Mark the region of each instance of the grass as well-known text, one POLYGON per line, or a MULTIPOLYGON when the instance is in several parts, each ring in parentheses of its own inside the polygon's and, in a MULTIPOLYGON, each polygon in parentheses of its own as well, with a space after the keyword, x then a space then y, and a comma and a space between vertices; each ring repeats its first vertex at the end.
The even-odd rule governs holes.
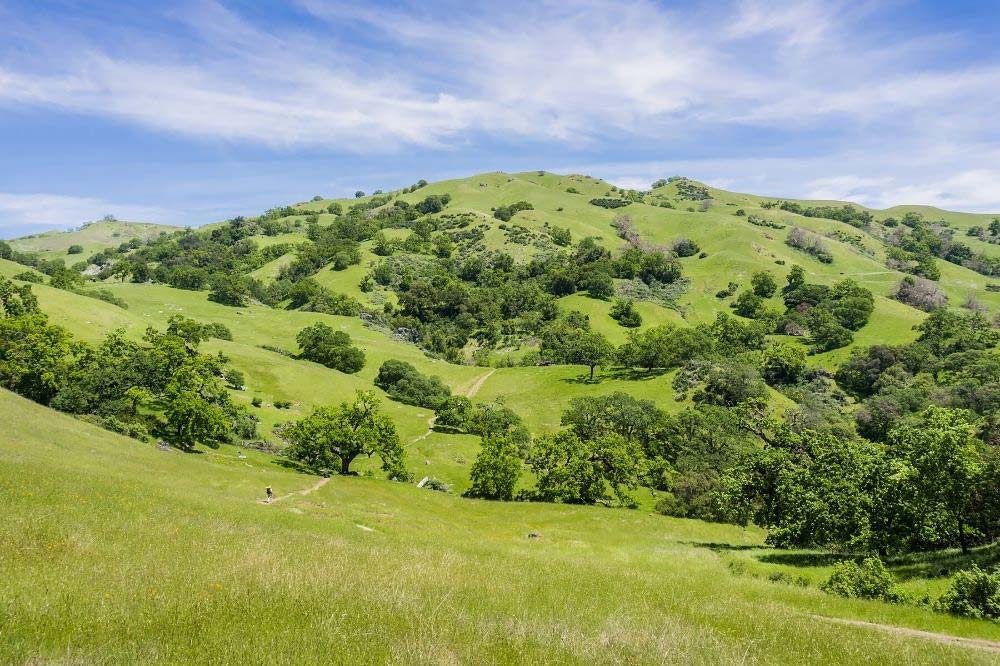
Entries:
POLYGON ((315 478, 294 473, 251 451, 241 460, 229 449, 199 454, 168 452, 108 433, 0 391, 0 486, 7 500, 0 528, 0 567, 6 574, 0 593, 0 661, 7 663, 302 663, 306 662, 389 663, 991 663, 995 654, 919 638, 819 621, 813 615, 869 620, 961 636, 999 639, 1000 627, 904 607, 834 598, 818 591, 733 573, 721 553, 761 547, 761 532, 615 509, 473 501, 380 480, 338 477, 310 495, 295 495, 269 506, 259 504, 264 485, 271 484, 279 496, 315 485, 315 478))
POLYGON ((153 238, 163 232, 170 232, 180 229, 172 226, 148 223, 117 221, 97 221, 74 231, 51 231, 8 241, 15 250, 26 252, 37 252, 49 259, 64 259, 68 265, 85 260, 93 254, 104 249, 117 246, 134 238, 145 240, 153 238), (73 245, 83 246, 83 253, 68 255, 68 249, 73 245))

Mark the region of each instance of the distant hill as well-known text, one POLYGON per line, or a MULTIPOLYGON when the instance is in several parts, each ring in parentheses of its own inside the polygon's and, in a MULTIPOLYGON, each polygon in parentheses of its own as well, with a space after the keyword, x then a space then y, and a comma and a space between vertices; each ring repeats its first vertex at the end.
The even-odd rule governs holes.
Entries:
POLYGON ((88 256, 103 249, 117 246, 132 239, 147 240, 154 238, 163 232, 177 231, 179 227, 153 223, 112 220, 103 220, 90 223, 71 231, 51 231, 17 238, 7 241, 14 249, 24 252, 36 252, 42 254, 47 258, 64 258, 70 263, 88 256), (67 250, 74 245, 79 245, 82 249, 78 256, 68 255, 67 250))

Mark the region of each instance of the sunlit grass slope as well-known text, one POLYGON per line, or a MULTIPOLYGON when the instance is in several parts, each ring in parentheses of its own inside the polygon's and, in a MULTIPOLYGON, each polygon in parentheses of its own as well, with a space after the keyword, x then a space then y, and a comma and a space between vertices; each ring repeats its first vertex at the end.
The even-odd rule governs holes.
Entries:
POLYGON ((287 663, 867 663, 993 663, 996 654, 897 633, 834 623, 813 616, 854 618, 981 638, 1000 638, 997 625, 955 619, 905 607, 837 599, 815 589, 779 584, 733 572, 715 550, 760 546, 760 532, 614 509, 471 501, 402 484, 359 478, 336 478, 308 495, 295 492, 315 487, 318 479, 289 471, 252 452, 242 460, 229 449, 200 454, 168 452, 111 434, 0 390, 0 487, 6 500, 0 528, 0 663, 282 664, 287 663), (283 499, 271 505, 259 503, 266 483, 283 499))
POLYGON ((64 259, 70 264, 78 260, 82 260, 103 249, 117 246, 134 238, 145 240, 156 237, 162 232, 170 232, 179 229, 173 226, 139 222, 128 222, 115 220, 94 222, 80 229, 72 231, 51 231, 8 241, 14 249, 25 252, 37 252, 42 254, 48 259, 64 259), (82 246, 83 252, 71 255, 66 252, 73 244, 82 246))

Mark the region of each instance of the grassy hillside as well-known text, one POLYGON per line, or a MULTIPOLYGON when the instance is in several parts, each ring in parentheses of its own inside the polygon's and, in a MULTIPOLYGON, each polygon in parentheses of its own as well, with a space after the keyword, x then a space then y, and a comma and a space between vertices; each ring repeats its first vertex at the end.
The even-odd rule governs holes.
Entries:
POLYGON ((238 458, 233 449, 186 455, 119 437, 0 390, 0 485, 7 501, 0 527, 0 564, 5 583, 0 589, 0 661, 7 663, 446 663, 995 663, 994 643, 966 644, 961 639, 1000 640, 998 625, 953 618, 907 607, 833 598, 813 588, 768 581, 726 564, 744 548, 760 548, 761 532, 615 509, 469 501, 409 486, 361 478, 333 478, 327 483, 287 470, 254 451, 238 458), (270 506, 259 502, 267 483, 280 499, 270 506))
POLYGON ((162 232, 170 232, 179 229, 170 225, 112 220, 92 222, 74 231, 51 231, 10 240, 9 244, 16 250, 23 252, 36 252, 48 259, 63 259, 70 263, 84 259, 101 250, 119 245, 133 239, 146 240, 156 237, 162 232), (80 253, 71 256, 67 251, 72 245, 80 245, 84 250, 80 253))

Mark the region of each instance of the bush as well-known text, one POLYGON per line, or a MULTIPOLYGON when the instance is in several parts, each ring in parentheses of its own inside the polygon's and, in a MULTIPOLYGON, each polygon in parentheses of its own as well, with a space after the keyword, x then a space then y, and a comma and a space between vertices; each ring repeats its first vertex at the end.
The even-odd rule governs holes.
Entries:
POLYGON ((815 234, 798 227, 793 227, 788 233, 786 244, 792 247, 803 251, 813 256, 822 263, 833 263, 833 257, 825 243, 815 234))
POLYGON ((12 276, 12 278, 16 280, 38 284, 42 284, 44 280, 43 276, 39 273, 32 271, 24 271, 12 276))
POLYGON ((973 564, 970 570, 958 572, 952 579, 951 586, 939 599, 935 604, 935 609, 941 611, 967 617, 1000 620, 1000 571, 987 572, 973 564))
POLYGON ((701 250, 697 243, 690 239, 686 238, 679 238, 672 243, 671 248, 675 255, 679 257, 688 257, 696 254, 701 250))
POLYGON ((533 206, 531 203, 524 201, 520 201, 506 206, 500 206, 494 210, 494 217, 504 222, 508 222, 516 213, 525 210, 533 210, 533 206))
POLYGON ((225 373, 224 378, 227 384, 234 389, 241 390, 245 384, 245 379, 243 373, 238 370, 232 369, 225 373))
POLYGON ((67 254, 71 255, 76 254, 82 254, 84 249, 80 244, 74 244, 68 247, 67 254))
POLYGON ((375 385, 384 390, 389 396, 398 401, 407 404, 424 407, 437 410, 451 395, 450 389, 436 376, 429 377, 422 374, 410 363, 394 359, 389 359, 382 364, 374 381, 375 385))
POLYGON ((634 302, 629 299, 616 299, 609 312, 610 316, 618 322, 622 326, 628 328, 636 328, 642 325, 642 318, 640 313, 636 310, 634 302))
POLYGON ((820 586, 824 592, 850 598, 876 599, 896 603, 904 601, 904 595, 895 584, 891 575, 885 568, 884 564, 876 557, 867 557, 859 564, 851 560, 843 560, 835 566, 830 578, 820 586))
POLYGON ((934 282, 923 278, 907 276, 897 286, 894 297, 901 302, 921 310, 928 312, 944 307, 947 302, 947 297, 934 282))

